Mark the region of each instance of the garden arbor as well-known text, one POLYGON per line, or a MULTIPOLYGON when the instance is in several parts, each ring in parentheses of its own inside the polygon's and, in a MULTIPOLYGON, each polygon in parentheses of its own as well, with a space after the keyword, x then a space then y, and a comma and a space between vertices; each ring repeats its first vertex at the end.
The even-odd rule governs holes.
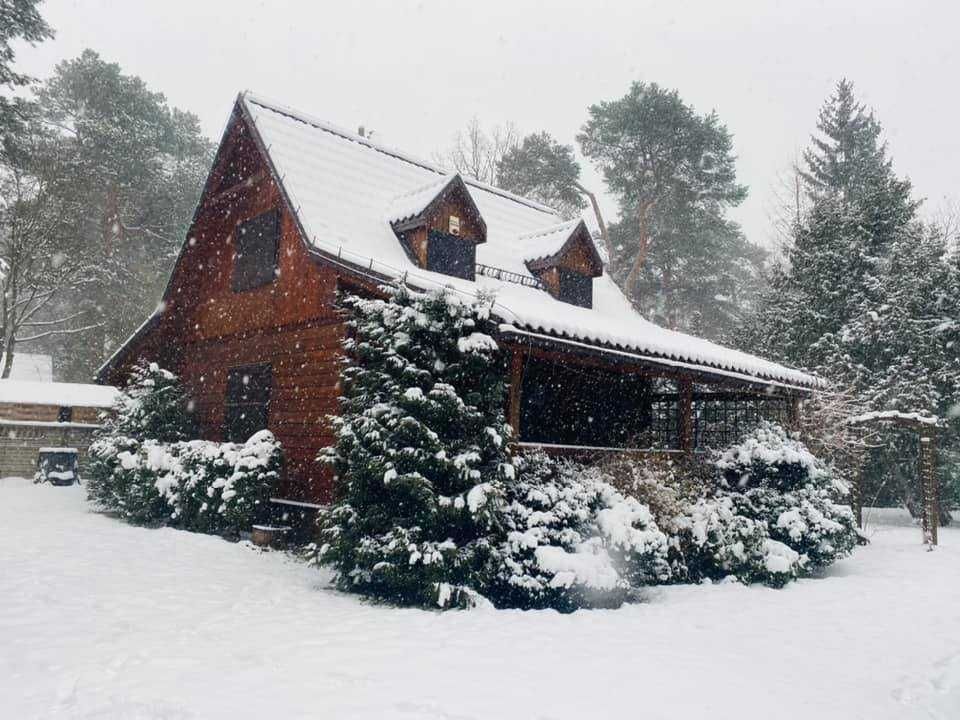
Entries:
MULTIPOLYGON (((939 421, 936 417, 917 412, 910 413, 891 410, 870 412, 848 419, 848 424, 852 426, 866 426, 880 424, 893 425, 916 432, 918 439, 918 477, 922 502, 922 526, 924 543, 931 547, 936 546, 938 542, 939 502, 939 486, 936 473, 936 435, 939 421)), ((854 501, 858 524, 862 525, 862 495, 860 491, 860 480, 858 475, 854 501)))

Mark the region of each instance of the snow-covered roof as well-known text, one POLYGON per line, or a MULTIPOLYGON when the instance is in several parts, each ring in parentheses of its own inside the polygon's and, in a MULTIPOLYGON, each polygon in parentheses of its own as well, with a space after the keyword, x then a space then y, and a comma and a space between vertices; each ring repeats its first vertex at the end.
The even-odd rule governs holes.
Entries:
MULTIPOLYGON (((9 379, 20 380, 29 380, 43 382, 53 382, 53 367, 52 356, 44 354, 37 354, 14 352, 9 379)), ((0 354, 0 367, 5 362, 6 354, 0 354)))
MULTIPOLYGON (((424 270, 411 261, 391 228, 390 219, 411 212, 410 208, 435 196, 453 178, 440 168, 247 92, 239 100, 255 127, 276 174, 310 244, 355 266, 424 287, 446 286, 470 296, 481 290, 495 291, 497 299, 495 310, 506 326, 684 363, 775 382, 806 387, 818 386, 820 381, 805 373, 698 338, 657 326, 639 315, 608 275, 595 278, 593 308, 583 308, 558 301, 542 289, 479 275, 474 282, 424 270)), ((487 242, 477 246, 477 262, 534 279, 526 265, 527 258, 562 245, 561 237, 576 227, 577 221, 566 223, 551 208, 465 177, 466 186, 487 227, 487 242)))
POLYGON ((0 403, 89 407, 106 408, 112 405, 119 391, 115 387, 93 384, 61 383, 26 381, 6 379, 0 381, 0 403))
POLYGON ((437 197, 454 181, 457 175, 447 175, 431 181, 424 185, 399 195, 392 200, 385 219, 392 225, 420 215, 431 203, 437 197))
POLYGON ((539 229, 535 231, 521 234, 518 238, 519 244, 524 250, 524 261, 531 262, 551 257, 559 252, 577 229, 583 223, 583 219, 575 219, 539 229))

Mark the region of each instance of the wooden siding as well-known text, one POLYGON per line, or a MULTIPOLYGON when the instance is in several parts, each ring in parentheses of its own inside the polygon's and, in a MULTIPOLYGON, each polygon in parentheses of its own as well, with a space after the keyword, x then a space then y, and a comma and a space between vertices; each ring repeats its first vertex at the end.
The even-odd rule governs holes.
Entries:
MULTIPOLYGON (((58 422, 60 409, 67 406, 18 403, 0 403, 0 418, 8 420, 40 422, 58 422)), ((72 416, 69 422, 85 424, 98 424, 101 410, 97 408, 72 406, 72 416)))
MULTIPOLYGON (((237 141, 247 135, 240 119, 229 133, 216 166, 243 167, 249 180, 203 199, 165 296, 165 311, 120 366, 127 368, 140 357, 156 359, 180 376, 193 402, 201 438, 223 440, 228 371, 235 366, 269 362, 274 377, 267 425, 284 447, 285 476, 275 493, 281 497, 316 503, 329 502, 332 493, 330 468, 316 462, 318 451, 333 440, 327 417, 338 408, 340 347, 346 330, 335 300, 340 276, 333 266, 319 261, 309 252, 279 190, 259 156, 234 158, 232 153, 250 154, 253 143, 237 141), (272 208, 281 212, 277 278, 271 284, 236 293, 232 288, 236 226, 272 208)), ((123 374, 122 368, 114 376, 118 382, 123 374)))

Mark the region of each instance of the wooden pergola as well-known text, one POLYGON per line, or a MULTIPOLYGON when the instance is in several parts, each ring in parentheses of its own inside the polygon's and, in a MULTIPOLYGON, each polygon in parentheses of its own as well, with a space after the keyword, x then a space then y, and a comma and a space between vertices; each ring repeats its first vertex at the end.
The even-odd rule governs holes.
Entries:
MULTIPOLYGON (((923 542, 931 549, 938 544, 939 504, 939 485, 936 472, 936 439, 939 422, 938 418, 918 412, 908 413, 890 410, 867 413, 851 418, 847 421, 850 426, 860 427, 878 424, 888 424, 914 431, 917 435, 919 443, 918 458, 918 476, 922 501, 922 522, 923 542)), ((854 491, 854 508, 857 518, 858 525, 862 526, 862 494, 860 486, 861 473, 858 469, 854 491)))

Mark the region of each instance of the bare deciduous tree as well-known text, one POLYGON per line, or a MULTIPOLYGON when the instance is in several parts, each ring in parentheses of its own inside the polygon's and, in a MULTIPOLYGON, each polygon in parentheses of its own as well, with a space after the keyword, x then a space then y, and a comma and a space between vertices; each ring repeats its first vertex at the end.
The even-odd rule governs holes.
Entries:
POLYGON ((482 127, 478 118, 474 116, 465 128, 457 133, 450 148, 444 152, 437 153, 434 159, 441 165, 491 185, 498 185, 497 171, 500 161, 505 154, 519 144, 520 136, 516 127, 511 123, 496 125, 487 130, 482 127))
POLYGON ((35 137, 26 140, 17 150, 7 148, 0 156, 0 354, 3 358, 0 378, 9 377, 17 345, 56 335, 77 334, 95 326, 82 324, 82 312, 70 312, 50 315, 51 305, 65 289, 81 286, 89 275, 89 268, 78 251, 68 245, 67 213, 64 202, 56 198, 51 188, 59 181, 60 164, 56 159, 56 152, 43 144, 45 140, 35 137))

